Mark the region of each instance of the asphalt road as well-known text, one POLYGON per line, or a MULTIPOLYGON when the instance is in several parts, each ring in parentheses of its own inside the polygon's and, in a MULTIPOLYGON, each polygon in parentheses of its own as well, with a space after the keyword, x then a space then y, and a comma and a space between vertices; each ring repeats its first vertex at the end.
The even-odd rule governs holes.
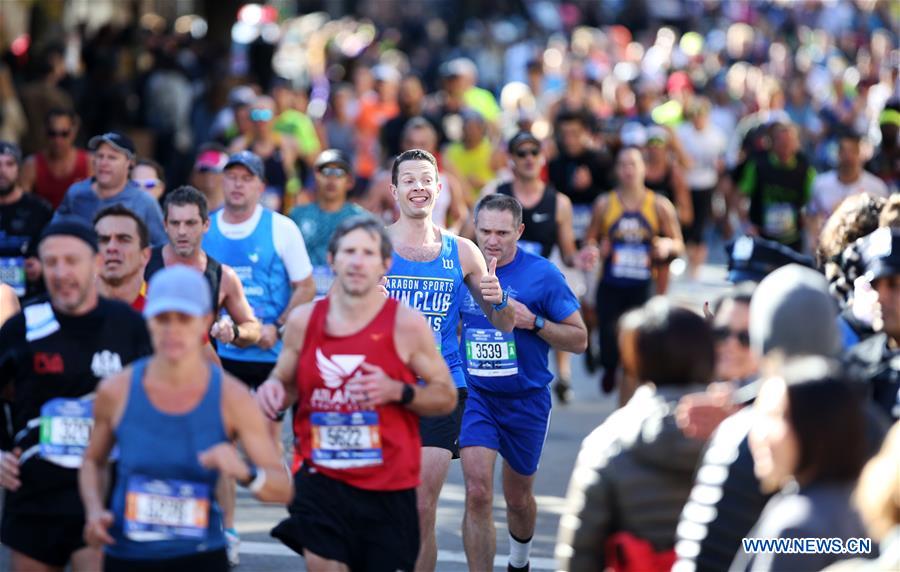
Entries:
MULTIPOLYGON (((564 508, 565 495, 569 479, 582 439, 614 410, 618 399, 615 394, 604 396, 598 391, 599 374, 588 374, 582 356, 574 356, 573 361, 573 380, 574 400, 567 405, 554 404, 550 429, 536 481, 538 516, 531 563, 532 570, 555 570, 553 554, 559 518, 564 508)), ((238 492, 237 528, 242 540, 240 572, 305 570, 303 559, 269 536, 269 530, 287 514, 284 507, 262 505, 243 491, 238 492)), ((464 508, 464 490, 460 464, 455 460, 440 499, 437 522, 439 551, 438 571, 466 570, 460 527, 464 508)), ((717 265, 703 267, 699 281, 689 281, 674 276, 668 294, 672 300, 700 311, 704 301, 712 301, 724 288, 724 269, 717 265)), ((500 486, 498 466, 494 506, 494 517, 497 528, 497 548, 496 569, 505 569, 508 550, 505 507, 500 486)), ((8 554, 5 548, 0 548, 0 570, 9 570, 8 554)))

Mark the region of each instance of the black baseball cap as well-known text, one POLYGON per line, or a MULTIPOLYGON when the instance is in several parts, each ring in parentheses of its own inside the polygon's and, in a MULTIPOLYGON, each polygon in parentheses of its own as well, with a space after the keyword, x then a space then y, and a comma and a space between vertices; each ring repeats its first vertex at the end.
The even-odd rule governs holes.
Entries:
POLYGON ((522 143, 531 143, 536 145, 540 150, 541 146, 541 141, 529 131, 520 131, 513 136, 508 142, 508 151, 511 153, 515 151, 522 143))
POLYGON ((756 237, 742 236, 725 246, 728 259, 728 281, 735 283, 748 281, 759 282, 769 274, 780 267, 790 264, 794 264, 814 268, 814 262, 812 258, 801 254, 777 242, 756 237))
POLYGON ((21 164, 22 158, 22 153, 20 147, 16 144, 12 142, 6 141, 0 141, 0 155, 9 155, 13 157, 17 164, 21 164))
POLYGON ((260 157, 250 151, 245 150, 233 154, 229 156, 228 161, 225 165, 224 170, 227 170, 233 166, 239 165, 244 167, 261 180, 265 181, 265 172, 264 165, 260 157))
POLYGON ((870 281, 893 275, 900 275, 900 229, 882 227, 861 239, 859 249, 866 278, 870 281))
POLYGON ((133 159, 135 155, 135 147, 132 141, 126 135, 116 132, 108 132, 103 134, 92 137, 89 141, 88 146, 89 150, 96 151, 102 143, 106 143, 121 152, 127 155, 129 159, 133 159))
POLYGON ((342 150, 332 148, 322 151, 316 159, 314 167, 317 170, 327 165, 335 165, 341 167, 350 173, 352 169, 350 161, 346 154, 342 150))
POLYGON ((95 229, 86 224, 79 218, 71 216, 62 216, 48 224, 41 233, 40 238, 38 243, 51 236, 71 236, 80 239, 89 245, 94 252, 98 252, 98 239, 95 229))

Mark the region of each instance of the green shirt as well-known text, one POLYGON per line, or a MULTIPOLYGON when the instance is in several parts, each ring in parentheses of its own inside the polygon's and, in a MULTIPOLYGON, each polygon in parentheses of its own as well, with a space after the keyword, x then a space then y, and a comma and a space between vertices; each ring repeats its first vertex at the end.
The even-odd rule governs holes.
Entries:
POLYGON ((305 155, 317 155, 321 149, 321 145, 313 122, 307 115, 299 111, 292 109, 288 109, 283 112, 276 118, 274 126, 275 130, 279 132, 291 135, 296 139, 299 151, 305 155))
POLYGON ((336 212, 327 212, 321 209, 318 204, 314 203, 295 207, 290 213, 290 217, 298 226, 304 239, 307 251, 313 266, 327 266, 327 246, 336 227, 344 220, 353 216, 364 214, 368 211, 353 203, 347 202, 336 212))

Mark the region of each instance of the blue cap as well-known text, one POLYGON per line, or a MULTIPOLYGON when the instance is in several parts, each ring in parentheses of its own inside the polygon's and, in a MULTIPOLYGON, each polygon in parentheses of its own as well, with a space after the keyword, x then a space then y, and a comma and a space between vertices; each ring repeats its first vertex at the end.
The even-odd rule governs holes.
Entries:
POLYGON ((111 146, 115 149, 124 154, 130 159, 134 158, 135 154, 135 147, 132 141, 128 137, 121 133, 117 132, 108 132, 103 134, 94 136, 89 140, 88 145, 89 150, 96 151, 101 144, 105 143, 111 146))
POLYGON ((263 162, 257 155, 250 151, 245 150, 232 154, 229 158, 224 168, 226 170, 233 166, 239 165, 244 167, 261 180, 265 181, 265 171, 263 162))
POLYGON ((174 265, 165 268, 155 273, 150 280, 143 315, 148 319, 165 312, 177 312, 197 317, 209 314, 212 310, 211 296, 209 284, 202 274, 196 269, 182 265, 174 265))
POLYGON ((870 281, 888 276, 900 274, 900 229, 881 227, 860 240, 860 252, 866 278, 870 281))
POLYGON ((0 155, 8 155, 12 156, 17 164, 21 164, 22 160, 22 154, 21 150, 19 146, 12 142, 8 141, 0 141, 0 155))

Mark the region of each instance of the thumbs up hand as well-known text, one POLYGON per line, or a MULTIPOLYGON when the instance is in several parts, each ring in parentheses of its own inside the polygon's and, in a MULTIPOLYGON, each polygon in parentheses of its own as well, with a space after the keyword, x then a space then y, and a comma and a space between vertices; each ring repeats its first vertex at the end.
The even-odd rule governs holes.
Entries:
POLYGON ((497 257, 492 257, 488 266, 488 273, 482 276, 480 283, 481 294, 484 301, 494 305, 502 303, 503 294, 499 280, 496 275, 497 257))

